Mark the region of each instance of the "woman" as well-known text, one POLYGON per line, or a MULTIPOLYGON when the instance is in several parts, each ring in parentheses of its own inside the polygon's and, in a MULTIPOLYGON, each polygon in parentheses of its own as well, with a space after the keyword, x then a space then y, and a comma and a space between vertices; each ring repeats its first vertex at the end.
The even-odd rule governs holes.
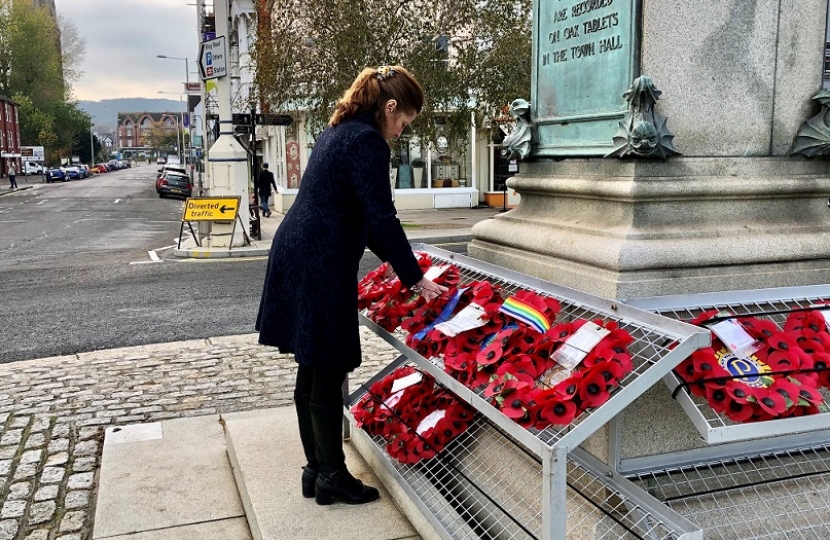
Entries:
POLYGON ((331 504, 335 498, 350 504, 362 504, 379 498, 377 489, 362 484, 348 472, 342 447, 342 384, 347 374, 362 363, 357 312, 357 276, 360 260, 367 246, 381 259, 390 263, 403 285, 419 291, 429 301, 446 289, 424 277, 395 212, 389 180, 390 156, 389 140, 399 136, 423 108, 423 90, 411 74, 400 66, 364 69, 338 102, 328 126, 316 140, 297 198, 282 222, 272 244, 257 324, 261 343, 295 355, 298 367, 294 398, 302 444, 307 462, 302 475, 302 490, 304 497, 315 497, 318 504, 331 504))

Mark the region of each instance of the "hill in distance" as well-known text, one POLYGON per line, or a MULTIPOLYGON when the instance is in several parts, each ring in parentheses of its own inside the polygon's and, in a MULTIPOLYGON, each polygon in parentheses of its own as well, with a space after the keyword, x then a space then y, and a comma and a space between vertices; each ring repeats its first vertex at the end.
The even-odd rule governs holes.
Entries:
POLYGON ((140 98, 119 98, 96 101, 79 101, 79 108, 92 116, 93 125, 105 125, 114 131, 116 127, 118 113, 139 112, 173 112, 178 113, 180 109, 179 100, 140 98))

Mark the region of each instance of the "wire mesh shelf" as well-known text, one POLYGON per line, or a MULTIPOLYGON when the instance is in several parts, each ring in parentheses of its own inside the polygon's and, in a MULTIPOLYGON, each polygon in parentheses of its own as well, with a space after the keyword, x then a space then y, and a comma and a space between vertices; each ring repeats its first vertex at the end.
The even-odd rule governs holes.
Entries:
MULTIPOLYGON (((356 430, 356 436, 370 439, 372 450, 423 511, 431 516, 441 536, 448 539, 529 540, 550 538, 545 529, 543 496, 545 476, 543 460, 523 448, 483 415, 477 413, 469 428, 453 440, 434 458, 413 464, 403 464, 391 458, 385 450, 386 442, 381 436, 372 437, 361 430, 356 430)), ((566 461, 566 540, 696 540, 701 538, 699 529, 687 520, 662 506, 646 493, 584 453, 578 451, 566 461)), ((354 404, 361 400, 369 391, 368 381, 349 399, 354 404)))
POLYGON ((361 322, 403 354, 400 358, 363 383, 349 400, 356 404, 374 384, 399 366, 414 366, 432 376, 439 385, 476 409, 475 419, 470 428, 447 445, 435 458, 414 465, 402 464, 388 455, 385 441, 357 429, 355 436, 368 439, 370 450, 444 538, 450 539, 633 540, 701 540, 701 529, 580 449, 579 445, 660 380, 696 349, 710 345, 710 332, 682 322, 560 286, 444 250, 424 245, 414 245, 412 249, 429 254, 434 264, 453 264, 460 269, 461 286, 477 281, 487 281, 500 288, 505 298, 522 289, 557 299, 561 307, 555 323, 572 322, 579 319, 614 322, 634 339, 628 346, 633 366, 603 404, 582 413, 567 425, 539 429, 522 427, 489 403, 482 389, 472 390, 445 372, 442 358, 426 358, 407 345, 404 331, 388 332, 361 314, 361 322))
POLYGON ((826 519, 830 512, 830 446, 826 444, 766 454, 753 455, 714 461, 683 467, 639 473, 630 480, 678 513, 687 517, 701 527, 707 540, 825 540, 830 537, 830 522, 826 519))
MULTIPOLYGON (((737 316, 749 316, 770 320, 782 327, 787 315, 793 311, 810 309, 818 303, 830 300, 830 285, 811 286, 725 292, 632 299, 627 304, 667 317, 682 321, 689 321, 704 312, 713 309, 727 311, 737 316)), ((736 423, 713 410, 706 400, 693 395, 685 388, 675 395, 678 402, 708 444, 715 444, 761 438, 830 428, 830 413, 826 413, 748 423, 736 423)), ((663 379, 672 392, 684 383, 673 373, 668 373, 663 379)), ((830 406, 830 393, 826 390, 820 390, 826 405, 830 406)))
POLYGON ((436 358, 428 360, 405 344, 405 334, 401 331, 389 333, 361 315, 361 321, 397 349, 466 401, 474 406, 503 430, 509 433, 537 455, 541 455, 541 447, 575 448, 640 395, 663 377, 695 350, 711 343, 708 331, 674 320, 534 278, 461 255, 427 245, 413 245, 414 250, 426 253, 432 258, 434 264, 455 264, 461 271, 461 286, 476 281, 485 280, 502 288, 504 296, 509 296, 522 288, 555 298, 562 308, 555 322, 571 322, 578 319, 613 321, 630 334, 634 341, 628 347, 634 366, 632 372, 625 376, 606 402, 581 414, 566 426, 551 426, 541 430, 522 428, 488 404, 482 396, 483 390, 471 391, 444 373, 442 359, 436 358))

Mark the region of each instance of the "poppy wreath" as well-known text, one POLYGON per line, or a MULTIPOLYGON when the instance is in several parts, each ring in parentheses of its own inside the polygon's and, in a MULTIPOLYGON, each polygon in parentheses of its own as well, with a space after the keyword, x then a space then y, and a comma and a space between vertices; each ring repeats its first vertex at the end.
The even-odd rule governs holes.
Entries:
POLYGON ((485 314, 482 318, 489 318, 493 324, 489 328, 502 324, 504 320, 497 316, 498 307, 502 301, 497 288, 487 281, 475 281, 464 286, 463 291, 457 287, 450 288, 431 302, 420 307, 400 326, 408 334, 405 339, 405 343, 414 350, 426 358, 440 357, 445 351, 449 343, 463 335, 474 335, 466 332, 452 338, 434 328, 435 325, 448 320, 472 302, 485 307, 485 314))
MULTIPOLYGON (((713 410, 735 422, 752 422, 820 413, 828 410, 818 389, 822 386, 829 386, 828 371, 830 364, 830 339, 823 316, 816 309, 789 313, 783 330, 770 320, 748 317, 736 317, 736 321, 754 338, 759 341, 760 347, 750 358, 741 358, 731 353, 716 335, 712 333, 712 346, 695 351, 691 356, 679 364, 675 371, 692 394, 707 400, 713 410)), ((717 315, 717 309, 699 315, 692 323, 701 324, 717 315)))
MULTIPOLYGON (((633 363, 627 347, 634 339, 614 322, 594 322, 610 331, 586 356, 579 365, 567 378, 551 387, 544 381, 545 374, 557 364, 550 357, 567 339, 588 321, 577 320, 552 326, 544 335, 527 328, 505 331, 475 358, 481 373, 490 374, 483 395, 507 416, 526 428, 544 429, 551 425, 567 425, 586 410, 600 406, 610 398, 610 394, 633 369, 633 363)), ((476 384, 483 383, 485 376, 476 378, 476 384)))
MULTIPOLYGON (((534 353, 542 356, 544 352, 542 348, 534 344, 542 335, 535 331, 523 320, 515 318, 501 309, 505 302, 500 291, 487 282, 479 282, 473 301, 484 308, 482 319, 488 321, 482 326, 462 333, 449 340, 444 351, 444 368, 446 372, 470 388, 476 388, 488 385, 498 368, 497 362, 504 349, 534 353)), ((530 291, 519 290, 512 297, 535 310, 549 324, 561 310, 559 302, 552 298, 539 295, 530 291)))
MULTIPOLYGON (((371 272, 358 283, 358 310, 366 309, 366 316, 371 320, 389 332, 393 331, 400 327, 404 319, 411 317, 419 307, 423 307, 427 304, 423 297, 404 287, 398 278, 386 279, 390 268, 389 263, 384 263, 377 269, 371 272)), ((460 273, 457 267, 449 265, 447 269, 433 281, 438 284, 449 287, 457 285, 460 280, 460 273)), ((421 253, 416 253, 421 270, 426 272, 433 263, 428 255, 421 253)))
POLYGON ((449 442, 468 429, 474 417, 473 410, 468 406, 444 390, 437 389, 431 393, 419 395, 419 406, 416 410, 410 409, 387 438, 387 451, 389 455, 404 464, 412 464, 433 458, 446 447, 449 442), (443 411, 443 416, 432 425, 428 425, 425 421, 432 413, 443 411))
POLYGON ((406 366, 397 369, 382 379, 374 383, 369 390, 351 409, 357 426, 373 436, 387 437, 396 430, 404 414, 419 414, 418 409, 421 402, 421 396, 432 393, 435 380, 411 366, 406 366), (392 387, 397 379, 416 373, 422 373, 421 381, 400 391, 401 395, 393 399, 392 387))

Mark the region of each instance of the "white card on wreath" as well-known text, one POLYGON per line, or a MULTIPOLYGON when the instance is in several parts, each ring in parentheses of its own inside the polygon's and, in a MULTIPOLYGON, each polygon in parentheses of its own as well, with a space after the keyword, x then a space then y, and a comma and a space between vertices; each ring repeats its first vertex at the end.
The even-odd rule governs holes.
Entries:
POLYGON ((462 332, 483 326, 486 322, 481 318, 485 312, 483 307, 474 303, 470 303, 452 318, 434 327, 449 337, 453 337, 462 332))
POLYGON ((593 349, 610 331, 592 322, 587 322, 582 326, 563 343, 552 355, 552 359, 568 370, 573 370, 593 349))
POLYGON ((391 393, 396 393, 416 384, 420 382, 423 378, 423 374, 417 371, 415 372, 395 380, 391 389, 391 393))
POLYGON ((728 349, 734 353, 741 353, 749 355, 758 350, 757 340, 748 333, 738 322, 733 319, 727 319, 727 320, 717 323, 709 327, 724 344, 728 349))
POLYGON ((441 276, 450 266, 445 265, 440 266, 431 266, 424 275, 424 277, 432 281, 441 276))
POLYGON ((444 418, 446 414, 446 410, 436 410, 431 413, 422 420, 417 427, 416 431, 419 435, 423 435, 427 431, 432 428, 436 426, 439 421, 444 418))

